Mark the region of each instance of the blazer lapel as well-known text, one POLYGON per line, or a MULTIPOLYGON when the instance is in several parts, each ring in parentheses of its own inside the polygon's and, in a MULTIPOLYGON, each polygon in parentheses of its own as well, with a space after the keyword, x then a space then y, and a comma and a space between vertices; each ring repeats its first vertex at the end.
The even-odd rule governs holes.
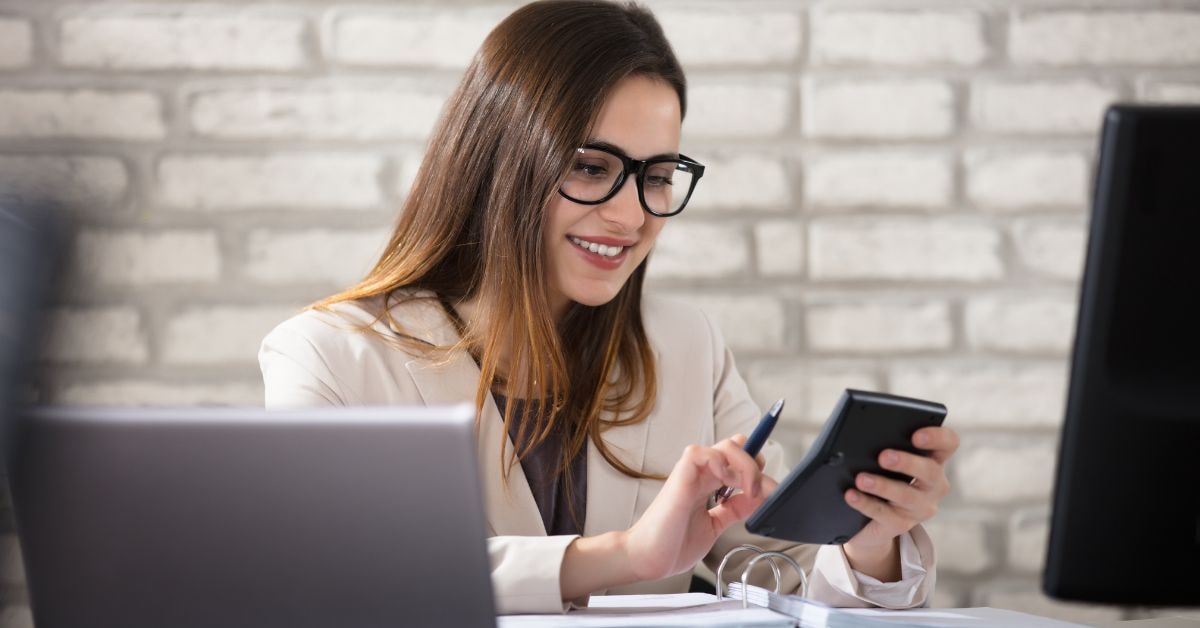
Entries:
MULTIPOLYGON (((483 497, 491 535, 546 536, 546 531, 526 477, 519 463, 512 467, 506 488, 501 470, 507 462, 501 459, 500 444, 505 443, 507 453, 513 452, 513 445, 505 430, 494 400, 489 396, 485 403, 477 428, 476 449, 480 472, 483 497)), ((478 367, 468 353, 458 350, 447 360, 414 359, 405 364, 424 402, 428 405, 450 404, 474 401, 480 376, 478 367)), ((459 339, 453 326, 440 309, 431 308, 423 313, 429 334, 420 335, 441 346, 451 345, 459 339), (429 320, 434 316, 441 317, 440 321, 429 320)))

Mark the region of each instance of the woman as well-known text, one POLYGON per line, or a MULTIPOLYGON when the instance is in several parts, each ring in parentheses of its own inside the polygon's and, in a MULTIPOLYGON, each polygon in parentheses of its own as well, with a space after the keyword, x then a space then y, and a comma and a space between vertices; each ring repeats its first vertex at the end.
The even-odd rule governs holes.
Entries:
POLYGON ((887 452, 883 464, 917 478, 913 485, 863 475, 846 500, 874 520, 843 547, 799 547, 749 535, 740 524, 776 485, 771 477, 783 472, 779 445, 770 443, 756 462, 740 448, 759 416, 717 328, 695 308, 641 296, 648 254, 669 217, 683 210, 704 168, 679 153, 680 127, 686 104, 684 76, 655 19, 644 9, 607 3, 554 0, 521 7, 490 33, 447 106, 385 253, 364 281, 280 325, 266 338, 260 355, 268 405, 433 404, 474 399, 479 412, 478 447, 490 531, 489 546, 499 612, 557 612, 593 593, 684 591, 696 562, 714 563, 743 541, 785 550, 812 569, 810 596, 835 605, 908 607, 926 603, 933 587, 933 547, 919 526, 949 489, 942 465, 958 445, 953 431, 926 427, 914 437, 930 458, 887 452), (708 497, 723 483, 742 492, 710 509, 708 497))

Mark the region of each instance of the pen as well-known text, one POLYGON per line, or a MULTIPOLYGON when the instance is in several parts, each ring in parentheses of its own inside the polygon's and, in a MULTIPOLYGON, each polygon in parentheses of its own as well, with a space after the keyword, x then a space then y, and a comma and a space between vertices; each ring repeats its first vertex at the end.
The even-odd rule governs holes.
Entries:
MULTIPOLYGON (((744 451, 753 458, 757 456, 762 447, 766 442, 776 424, 784 404, 784 398, 775 402, 762 418, 744 445, 744 451)), ((727 486, 723 486, 714 493, 715 504, 719 505, 732 496, 735 489, 727 486)))

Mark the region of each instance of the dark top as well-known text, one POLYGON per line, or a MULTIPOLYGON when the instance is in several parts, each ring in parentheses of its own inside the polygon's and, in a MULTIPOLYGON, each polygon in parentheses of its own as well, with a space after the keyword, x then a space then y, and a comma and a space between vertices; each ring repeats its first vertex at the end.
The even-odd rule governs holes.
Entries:
MULTIPOLYGON (((558 473, 563 454, 565 432, 560 426, 555 429, 546 440, 534 448, 526 458, 520 462, 539 510, 548 536, 582 534, 586 510, 587 471, 586 458, 586 447, 577 454, 571 462, 570 496, 568 496, 566 479, 558 473)), ((513 402, 517 415, 511 423, 509 436, 517 449, 521 447, 517 434, 520 423, 536 410, 536 404, 517 399, 513 402)), ((507 400, 503 395, 493 393, 503 419, 507 400)))

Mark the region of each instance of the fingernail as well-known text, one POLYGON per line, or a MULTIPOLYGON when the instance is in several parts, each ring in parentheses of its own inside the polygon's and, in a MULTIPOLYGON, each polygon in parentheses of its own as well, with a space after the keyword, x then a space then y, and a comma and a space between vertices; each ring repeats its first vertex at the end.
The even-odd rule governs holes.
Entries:
POLYGON ((889 466, 894 466, 898 461, 898 456, 895 452, 891 451, 887 451, 884 455, 884 463, 889 466))
POLYGON ((874 486, 875 482, 874 478, 868 475, 862 475, 860 478, 860 484, 865 488, 870 488, 874 486))
POLYGON ((928 445, 930 440, 929 436, 925 433, 919 433, 914 436, 914 444, 919 446, 923 446, 928 445))
POLYGON ((860 500, 859 494, 855 491, 850 491, 847 496, 847 499, 851 502, 856 503, 860 500))

